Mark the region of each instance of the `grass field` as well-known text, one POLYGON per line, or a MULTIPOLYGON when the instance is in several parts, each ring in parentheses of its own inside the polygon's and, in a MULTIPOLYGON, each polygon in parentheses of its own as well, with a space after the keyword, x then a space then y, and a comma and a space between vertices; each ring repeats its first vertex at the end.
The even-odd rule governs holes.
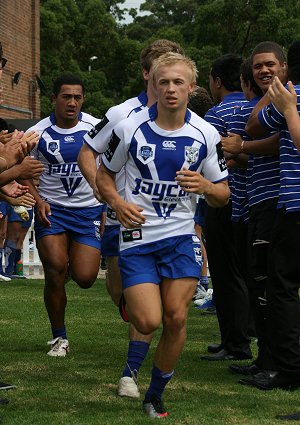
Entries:
MULTIPOLYGON (((122 322, 106 291, 103 280, 98 280, 90 290, 81 290, 73 282, 67 283, 68 301, 66 322, 71 349, 70 355, 65 358, 51 358, 46 355, 47 349, 46 343, 51 337, 47 316, 43 303, 43 280, 16 280, 0 283, 0 318, 1 356, 0 381, 16 384, 16 389, 0 392, 0 398, 7 397, 11 403, 0 407, 0 416, 5 425, 96 425, 115 424, 136 425, 152 422, 142 412, 141 401, 121 399, 116 396, 117 384, 125 361, 127 350, 127 325, 122 322)), ((264 392, 237 384, 238 376, 228 373, 228 362, 208 363, 199 359, 201 353, 205 353, 207 344, 219 340, 213 334, 218 332, 216 316, 201 316, 198 310, 191 306, 188 324, 188 341, 179 362, 174 376, 167 388, 164 398, 170 415, 166 420, 169 424, 204 425, 269 425, 286 423, 275 419, 275 415, 299 410, 299 391, 291 392, 279 390, 264 392)), ((140 389, 143 394, 148 385, 154 347, 157 341, 158 331, 146 361, 139 374, 140 389)))

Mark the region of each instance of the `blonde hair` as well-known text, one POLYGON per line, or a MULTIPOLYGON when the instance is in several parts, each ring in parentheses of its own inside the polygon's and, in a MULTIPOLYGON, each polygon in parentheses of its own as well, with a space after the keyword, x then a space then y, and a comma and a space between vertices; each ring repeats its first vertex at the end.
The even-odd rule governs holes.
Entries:
POLYGON ((159 68, 166 66, 170 66, 180 63, 178 64, 183 64, 187 66, 190 72, 191 76, 191 83, 196 83, 196 80, 198 75, 198 71, 196 65, 194 61, 188 57, 179 53, 169 52, 162 55, 158 58, 154 60, 152 67, 153 71, 153 75, 154 81, 156 81, 159 68))

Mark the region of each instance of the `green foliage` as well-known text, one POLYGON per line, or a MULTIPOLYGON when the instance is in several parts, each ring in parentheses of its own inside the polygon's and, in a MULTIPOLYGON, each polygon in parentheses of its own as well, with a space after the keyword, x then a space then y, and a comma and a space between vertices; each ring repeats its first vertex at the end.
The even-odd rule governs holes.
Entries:
MULTIPOLYGON (((107 105, 117 104, 129 97, 135 96, 143 87, 140 71, 139 60, 140 50, 148 43, 159 38, 167 38, 180 43, 188 54, 195 60, 199 69, 199 84, 207 87, 207 77, 211 62, 221 55, 230 52, 247 57, 256 44, 265 40, 274 40, 286 49, 300 35, 300 0, 287 0, 283 2, 278 0, 146 0, 140 5, 140 10, 149 14, 140 16, 135 9, 129 10, 134 22, 128 24, 124 23, 124 11, 121 7, 125 0, 42 0, 41 5, 41 77, 50 91, 53 79, 61 72, 68 71, 81 74, 88 86, 88 91, 85 108, 103 114, 107 105), (90 61, 95 55, 97 60, 90 61), (90 65, 91 73, 87 73, 90 65)), ((48 100, 42 99, 42 111, 44 116, 51 105, 48 100)))

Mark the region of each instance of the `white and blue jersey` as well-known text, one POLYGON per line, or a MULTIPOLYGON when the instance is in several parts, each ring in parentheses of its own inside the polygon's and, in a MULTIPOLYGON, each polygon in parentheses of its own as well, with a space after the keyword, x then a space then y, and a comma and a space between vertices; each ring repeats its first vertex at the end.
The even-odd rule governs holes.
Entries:
POLYGON ((77 164, 77 158, 80 150, 83 144, 83 137, 85 133, 93 128, 99 120, 88 114, 80 112, 79 117, 79 122, 73 127, 68 129, 57 127, 54 113, 39 122, 27 131, 34 131, 40 134, 40 139, 38 145, 32 150, 31 155, 43 163, 45 170, 41 175, 39 179, 39 194, 43 199, 51 204, 68 207, 79 208, 99 206, 99 202, 94 197, 93 191, 83 176, 77 164))
MULTIPOLYGON (((137 113, 146 107, 147 107, 148 98, 146 92, 143 92, 138 96, 127 100, 121 104, 112 107, 107 112, 100 122, 84 136, 84 141, 92 150, 98 154, 100 154, 106 151, 114 128, 119 122, 128 117, 133 113, 137 113)), ((125 183, 124 170, 122 169, 116 176, 116 187, 121 196, 123 196, 125 183)), ((119 223, 113 210, 108 205, 107 212, 106 225, 118 225, 119 223)))
POLYGON ((168 131, 158 127, 155 121, 157 114, 157 107, 155 103, 152 107, 137 114, 133 115, 116 126, 108 148, 103 157, 103 164, 111 171, 117 174, 124 165, 126 178, 125 193, 125 201, 140 206, 147 221, 141 228, 131 229, 126 229, 121 226, 120 243, 120 251, 130 248, 178 236, 194 234, 194 218, 196 195, 187 193, 175 182, 176 172, 184 168, 202 173, 204 177, 213 182, 218 182, 227 178, 228 174, 224 157, 222 152, 219 134, 213 127, 191 111, 187 110, 183 127, 173 131, 168 131))
MULTIPOLYGON (((285 118, 275 107, 272 103, 260 111, 258 117, 260 122, 263 127, 270 131, 280 131, 280 184, 278 208, 284 207, 288 213, 289 212, 300 211, 300 155, 291 138, 285 118)), ((297 109, 300 114, 300 85, 296 85, 295 89, 297 93, 297 109)))
MULTIPOLYGON (((222 137, 227 137, 228 133, 228 123, 235 109, 241 106, 247 102, 243 93, 244 92, 234 92, 224 96, 222 102, 208 110, 204 117, 204 119, 214 126, 222 137)), ((232 192, 232 180, 234 172, 232 169, 229 169, 229 186, 232 192)))

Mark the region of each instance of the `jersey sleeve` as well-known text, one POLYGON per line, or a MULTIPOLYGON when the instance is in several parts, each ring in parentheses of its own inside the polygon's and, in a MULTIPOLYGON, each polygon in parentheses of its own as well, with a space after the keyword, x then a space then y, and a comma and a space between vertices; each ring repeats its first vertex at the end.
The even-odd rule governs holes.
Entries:
POLYGON ((84 135, 84 142, 94 151, 99 154, 104 152, 108 147, 109 142, 111 138, 113 128, 116 124, 116 121, 109 119, 109 114, 107 113, 89 132, 84 135))
POLYGON ((222 149, 221 141, 218 132, 213 132, 208 140, 207 147, 207 155, 202 169, 202 173, 204 177, 210 181, 215 183, 223 180, 228 177, 228 172, 224 155, 222 149))
POLYGON ((262 127, 268 130, 269 131, 279 131, 285 123, 285 119, 284 115, 279 112, 275 107, 273 104, 269 104, 260 111, 259 110, 258 117, 259 121, 262 127))
POLYGON ((102 157, 102 161, 106 168, 114 173, 118 173, 122 168, 125 164, 128 158, 128 153, 129 145, 125 143, 124 138, 124 131, 119 125, 113 130, 111 138, 109 142, 107 150, 104 153, 102 157))

